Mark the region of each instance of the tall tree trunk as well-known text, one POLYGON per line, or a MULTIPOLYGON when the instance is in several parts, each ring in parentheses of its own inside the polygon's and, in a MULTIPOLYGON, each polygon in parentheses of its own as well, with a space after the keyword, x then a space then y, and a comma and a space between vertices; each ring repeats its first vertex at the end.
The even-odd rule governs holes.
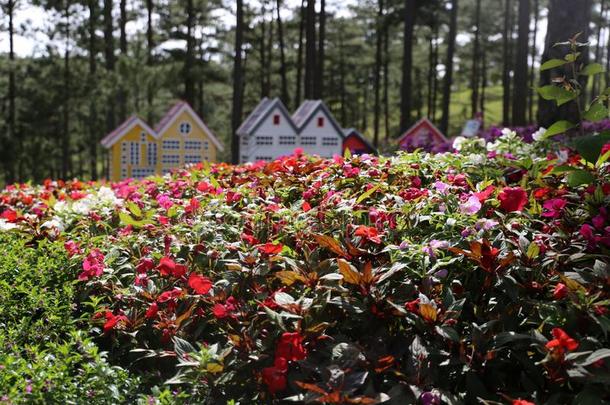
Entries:
POLYGON ((447 52, 445 64, 445 75, 443 85, 442 115, 440 129, 444 134, 448 134, 449 126, 450 103, 451 99, 451 91, 453 72, 453 62, 455 50, 455 41, 457 29, 458 0, 451 0, 451 6, 449 32, 447 42, 447 52))
POLYGON ((529 39, 530 7, 530 0, 519 0, 518 25, 518 33, 517 52, 515 62, 515 68, 513 92, 512 117, 512 124, 515 126, 525 126, 527 122, 526 115, 528 87, 528 61, 529 39))
POLYGON ((480 24, 481 4, 481 0, 476 0, 474 23, 474 43, 472 59, 471 84, 471 116, 473 117, 477 114, 478 100, 479 76, 480 43, 480 24))
POLYGON ((383 0, 378 0, 378 8, 376 24, 376 45, 375 68, 375 87, 374 124, 374 145, 376 149, 379 144, 380 114, 381 116, 381 82, 382 60, 383 31, 384 23, 384 4, 383 0))
MULTIPOLYGON (((608 29, 607 46, 606 55, 606 59, 605 78, 605 87, 610 87, 610 29, 608 29)), ((608 10, 607 15, 610 16, 610 7, 608 7, 608 10)))
POLYGON ((307 0, 306 38, 306 51, 305 74, 305 99, 312 99, 315 94, 315 89, 316 81, 315 79, 317 67, 316 54, 316 19, 315 6, 316 0, 307 0))
POLYGON ((369 104, 369 96, 370 76, 368 70, 365 77, 366 78, 363 84, 363 90, 361 118, 361 127, 365 131, 368 127, 368 112, 367 108, 369 104))
POLYGON ((430 27, 431 31, 428 40, 428 64, 427 87, 427 118, 432 119, 432 97, 433 79, 434 59, 434 47, 432 31, 432 27, 430 27))
POLYGON ((326 29, 326 0, 321 0, 321 9, 319 17, 319 25, 318 48, 315 85, 314 90, 314 98, 321 99, 324 97, 324 75, 325 53, 326 29))
POLYGON ((61 175, 63 179, 68 179, 70 173, 71 167, 70 142, 70 127, 69 123, 70 117, 70 64, 69 66, 70 58, 69 48, 70 38, 70 0, 64 0, 65 2, 64 16, 65 20, 65 37, 64 68, 63 99, 63 120, 62 143, 62 156, 61 175))
POLYGON ((280 70, 279 70, 281 81, 281 98, 284 103, 289 106, 290 102, 289 97, 288 85, 287 76, 287 65, 285 51, 285 42, 283 25, 281 17, 281 11, 282 1, 280 0, 276 0, 277 21, 278 35, 280 51, 280 70))
MULTIPOLYGON (((152 15, 154 10, 154 5, 153 0, 146 0, 147 18, 147 30, 146 34, 147 44, 147 52, 146 65, 148 69, 148 74, 151 75, 154 61, 153 59, 154 39, 152 15)), ((147 80, 146 92, 147 104, 147 122, 153 122, 153 106, 154 92, 152 80, 147 80)))
POLYGON ((243 103, 242 94, 243 81, 242 62, 243 26, 244 26, 243 15, 243 0, 236 0, 236 20, 235 43, 234 65, 233 72, 233 96, 232 109, 231 160, 233 164, 239 163, 239 138, 237 134, 237 130, 241 123, 243 103))
POLYGON ((385 137, 387 143, 389 142, 390 134, 390 116, 389 93, 389 67, 390 63, 389 40, 389 24, 386 22, 384 25, 384 60, 383 64, 384 96, 383 94, 384 106, 385 137))
POLYGON ((305 0, 301 0, 300 16, 299 29, 299 34, 298 49, 296 67, 296 84, 294 105, 296 109, 300 105, 301 101, 302 90, 303 82, 303 60, 304 36, 306 21, 306 13, 305 0))
POLYGON ((420 117, 423 115, 423 85, 421 71, 420 67, 415 67, 414 71, 415 75, 416 91, 416 100, 417 116, 420 117))
POLYGON ((487 51, 483 45, 481 53, 481 90, 479 100, 479 111, 482 116, 483 120, 485 116, 486 90, 487 92, 487 51))
POLYGON ((260 98, 267 97, 270 95, 266 86, 266 72, 268 68, 268 64, 266 54, 266 24, 265 17, 266 11, 265 7, 266 3, 261 1, 261 15, 260 30, 261 28, 260 36, 259 49, 260 67, 259 71, 260 89, 260 98))
POLYGON ((539 15, 539 0, 534 0, 534 11, 533 9, 534 17, 534 26, 532 34, 531 55, 530 75, 529 82, 529 101, 528 105, 529 109, 528 114, 528 122, 530 123, 534 122, 534 98, 535 76, 535 63, 537 52, 536 44, 537 36, 538 25, 539 15))
POLYGON ((184 95, 185 101, 192 105, 194 104, 195 92, 194 86, 195 86, 193 75, 194 59, 194 47, 195 49, 194 38, 195 12, 193 0, 186 0, 186 25, 187 31, 186 52, 183 73, 184 71, 184 87, 185 85, 184 95))
POLYGON ((266 52, 267 60, 265 74, 265 83, 267 95, 271 93, 271 79, 273 68, 274 55, 273 54, 274 34, 273 13, 273 9, 271 9, 268 34, 267 41, 267 48, 266 52))
POLYGON ((7 123, 8 129, 7 138, 4 143, 3 148, 5 175, 5 181, 7 184, 12 183, 16 180, 14 162, 15 162, 14 149, 13 145, 18 141, 16 134, 16 97, 15 74, 14 34, 14 26, 15 0, 8 0, 6 11, 9 18, 8 30, 9 38, 9 76, 8 103, 9 101, 7 123))
POLYGON ((339 56, 340 95, 341 109, 340 107, 341 119, 341 125, 346 127, 347 123, 347 96, 346 83, 345 79, 347 72, 346 73, 345 59, 344 46, 343 31, 340 31, 339 36, 339 50, 338 48, 339 56))
MULTIPOLYGON (((114 51, 113 22, 112 14, 113 4, 113 0, 104 0, 104 33, 106 69, 111 77, 110 83, 114 83, 115 56, 114 51)), ((106 115, 106 132, 111 132, 116 127, 115 118, 115 99, 114 86, 111 84, 108 97, 106 115)))
POLYGON ((438 39, 439 35, 439 24, 435 22, 433 33, 434 42, 433 51, 433 67, 434 67, 432 79, 432 119, 436 120, 437 101, 438 87, 438 78, 437 69, 439 58, 439 43, 438 39))
POLYGON ((402 133, 407 130, 411 123, 412 92, 413 36, 416 18, 417 6, 416 0, 404 0, 404 25, 403 48, 402 85, 401 83, 401 100, 400 127, 402 133))
MULTIPOLYGON (((126 0, 120 0, 120 21, 119 25, 120 29, 120 51, 123 58, 127 58, 127 44, 126 25, 127 21, 126 0)), ((126 92, 123 80, 121 79, 117 81, 119 86, 117 95, 118 101, 118 110, 119 121, 123 122, 126 118, 127 113, 126 110, 126 92)))
MULTIPOLYGON (((605 0, 601 0, 601 7, 596 37, 595 58, 595 62, 601 62, 602 48, 602 39, 601 37, 602 29, 609 26, 607 19, 605 19, 605 0)), ((598 94, 599 90, 598 90, 601 79, 601 75, 594 75, 592 84, 591 93, 591 99, 594 99, 598 94)))
POLYGON ((505 0, 503 39, 503 59, 502 82, 503 93, 502 116, 502 123, 504 126, 508 126, 510 122, 510 87, 511 83, 510 74, 510 68, 511 64, 510 57, 510 49, 512 42, 512 38, 509 38, 511 30, 510 25, 511 27, 512 17, 511 19, 512 9, 511 0, 505 0))
POLYGON ((89 38, 89 75, 88 82, 89 114, 88 118, 89 136, 89 151, 90 175, 92 180, 97 180, 97 145, 99 141, 98 134, 96 99, 96 74, 97 70, 96 55, 96 37, 97 13, 96 8, 97 4, 97 0, 88 0, 89 16, 88 32, 89 38))
MULTIPOLYGON (((553 58, 563 59, 568 51, 565 47, 554 46, 555 43, 565 41, 576 33, 583 32, 577 41, 582 42, 587 42, 590 35, 589 28, 592 0, 585 0, 577 2, 570 0, 550 0, 548 18, 548 28, 545 43, 545 50, 542 56, 541 64, 553 58)), ((579 120, 577 104, 573 101, 563 105, 558 109, 554 101, 544 100, 541 96, 539 100, 538 119, 540 126, 547 127, 556 121, 562 119, 570 120, 574 122, 579 120)), ((540 86, 551 84, 551 78, 564 76, 571 79, 570 67, 566 65, 559 68, 546 70, 540 73, 540 86)), ((578 59, 578 63, 588 63, 588 52, 582 52, 578 59)))

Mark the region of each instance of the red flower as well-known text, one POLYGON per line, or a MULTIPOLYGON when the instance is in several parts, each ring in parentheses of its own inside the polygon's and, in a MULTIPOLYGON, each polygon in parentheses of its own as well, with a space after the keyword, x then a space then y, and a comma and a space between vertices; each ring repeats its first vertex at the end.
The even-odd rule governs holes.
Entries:
POLYGON ((280 243, 276 244, 270 243, 266 243, 266 244, 259 246, 258 245, 258 250, 263 253, 267 255, 275 255, 279 254, 282 250, 284 246, 280 243))
POLYGON ((528 197, 527 193, 523 188, 519 187, 505 187, 502 191, 498 196, 498 200, 500 201, 500 208, 506 212, 522 211, 528 202, 528 197))
POLYGON ((552 334, 555 339, 551 340, 546 344, 546 348, 553 352, 555 352, 559 354, 563 354, 565 350, 572 351, 579 347, 579 343, 572 338, 564 331, 560 328, 552 328, 552 334))
POLYGON ((18 216, 17 212, 11 209, 6 209, 6 210, 1 213, 3 214, 0 214, 0 218, 4 219, 8 222, 12 222, 10 223, 16 222, 18 216))
POLYGON ((302 344, 304 338, 297 332, 290 333, 285 331, 282 335, 278 343, 275 354, 276 358, 280 357, 285 359, 289 361, 293 361, 302 360, 306 358, 306 351, 302 344))
POLYGON ((312 208, 309 202, 305 201, 302 205, 302 210, 305 212, 307 212, 311 210, 312 208))
POLYGON ((179 278, 183 276, 186 272, 187 268, 186 266, 180 264, 176 264, 171 258, 167 257, 163 257, 160 261, 159 265, 157 267, 163 277, 167 277, 172 276, 179 278))
POLYGON ((202 295, 207 294, 212 287, 212 283, 210 279, 195 273, 191 273, 188 280, 188 284, 197 294, 202 295))
POLYGON ((376 228, 367 226, 361 225, 356 230, 354 234, 356 236, 362 237, 365 240, 367 240, 377 244, 381 244, 381 239, 378 232, 376 228))
POLYGON ((152 259, 150 258, 142 258, 140 260, 136 266, 136 271, 139 273, 145 273, 153 269, 154 267, 154 263, 152 259))
POLYGON ((285 390, 287 386, 287 380, 286 375, 288 367, 286 359, 282 358, 275 358, 274 366, 270 367, 263 368, 262 373, 262 377, 263 381, 267 386, 269 392, 274 395, 276 393, 285 390))
POLYGON ((234 318, 236 317, 234 313, 237 309, 237 300, 232 296, 228 298, 224 304, 216 303, 212 309, 213 315, 218 319, 222 319, 228 317, 234 318))
POLYGON ((526 400, 520 399, 515 399, 514 401, 513 399, 512 405, 535 405, 534 403, 526 400))
POLYGON ((492 195, 495 190, 495 187, 490 185, 482 191, 474 193, 474 195, 478 198, 480 203, 482 204, 492 195))
POLYGON ((568 289, 565 284, 561 283, 558 283, 555 287, 553 293, 553 295, 556 300, 560 300, 566 297, 568 293, 568 289))
POLYGON ((64 247, 67 252, 69 257, 72 257, 77 254, 81 253, 80 249, 79 244, 71 240, 68 241, 64 243, 64 247))
POLYGON ((175 299, 181 296, 183 292, 182 290, 178 288, 174 288, 173 290, 163 292, 158 296, 157 301, 158 303, 162 303, 170 301, 175 299))
POLYGON ((128 320, 126 316, 122 315, 114 315, 112 311, 106 310, 105 315, 106 321, 103 327, 104 333, 107 333, 115 328, 119 322, 126 323, 128 320))
POLYGON ((158 312, 158 306, 157 302, 153 302, 146 311, 145 316, 146 319, 151 319, 155 318, 158 312))

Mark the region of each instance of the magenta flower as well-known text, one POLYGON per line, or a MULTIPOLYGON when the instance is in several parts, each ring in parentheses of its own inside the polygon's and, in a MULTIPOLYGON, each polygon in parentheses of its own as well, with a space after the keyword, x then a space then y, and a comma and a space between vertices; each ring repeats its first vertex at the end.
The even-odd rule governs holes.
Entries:
POLYGON ((464 214, 473 215, 475 214, 481 209, 482 205, 477 196, 473 195, 471 195, 466 201, 460 204, 460 212, 464 214))
POLYGON ((564 209, 567 204, 566 200, 558 198, 552 199, 546 201, 543 205, 543 209, 542 217, 553 218, 555 219, 558 218, 562 215, 564 209))

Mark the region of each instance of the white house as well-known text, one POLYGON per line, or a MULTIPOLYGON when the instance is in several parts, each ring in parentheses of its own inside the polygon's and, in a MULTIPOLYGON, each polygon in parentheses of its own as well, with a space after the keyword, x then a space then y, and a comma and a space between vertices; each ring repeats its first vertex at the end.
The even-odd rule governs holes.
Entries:
POLYGON ((331 157, 335 154, 342 155, 343 132, 330 112, 322 101, 305 101, 292 117, 281 100, 264 98, 239 128, 236 133, 240 138, 240 162, 271 161, 279 157, 289 155, 297 148, 301 148, 305 153, 319 155, 323 157, 331 157))

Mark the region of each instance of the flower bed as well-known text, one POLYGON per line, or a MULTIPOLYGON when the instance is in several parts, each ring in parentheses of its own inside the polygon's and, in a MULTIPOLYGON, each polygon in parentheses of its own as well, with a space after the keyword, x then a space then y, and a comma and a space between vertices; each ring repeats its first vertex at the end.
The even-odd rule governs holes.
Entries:
POLYGON ((604 158, 591 165, 574 153, 548 153, 538 144, 525 144, 513 137, 501 137, 490 152, 476 141, 463 141, 459 154, 404 154, 390 158, 360 157, 323 160, 297 155, 264 165, 197 167, 160 178, 103 185, 50 181, 39 187, 23 185, 8 188, 0 197, 0 229, 32 250, 49 243, 62 246, 70 261, 68 271, 75 289, 71 315, 79 329, 93 338, 109 363, 138 379, 140 400, 152 403, 222 403, 232 400, 243 404, 282 400, 303 403, 451 403, 598 403, 609 398, 609 305, 610 178, 604 158))

